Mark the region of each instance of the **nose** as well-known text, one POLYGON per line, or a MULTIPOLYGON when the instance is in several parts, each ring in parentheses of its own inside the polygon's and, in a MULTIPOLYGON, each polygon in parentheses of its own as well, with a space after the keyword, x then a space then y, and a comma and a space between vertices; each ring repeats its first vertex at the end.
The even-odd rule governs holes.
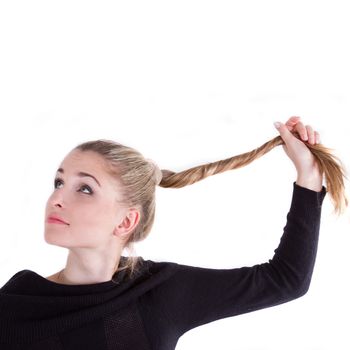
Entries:
POLYGON ((58 191, 57 191, 53 193, 49 199, 49 203, 51 207, 63 207, 64 205, 63 195, 62 192, 58 191))

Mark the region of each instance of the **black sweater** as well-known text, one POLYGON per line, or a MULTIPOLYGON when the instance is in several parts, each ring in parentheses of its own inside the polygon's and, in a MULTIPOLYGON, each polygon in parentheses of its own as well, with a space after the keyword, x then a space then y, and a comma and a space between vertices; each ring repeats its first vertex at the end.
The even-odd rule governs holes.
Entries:
MULTIPOLYGON (((322 205, 326 192, 325 186, 318 192, 302 187, 294 182, 292 200, 283 234, 273 257, 267 262, 249 267, 226 269, 204 268, 179 264, 172 262, 158 262, 141 259, 142 263, 137 275, 130 280, 124 272, 119 272, 114 276, 114 280, 88 285, 66 285, 53 282, 30 270, 18 271, 0 290, 0 350, 75 350, 79 349, 90 350, 167 350, 174 349, 180 336, 191 329, 213 321, 277 305, 297 298, 305 294, 309 287, 315 261, 317 249, 322 205)), ((122 256, 120 263, 124 262, 127 257, 122 256)))

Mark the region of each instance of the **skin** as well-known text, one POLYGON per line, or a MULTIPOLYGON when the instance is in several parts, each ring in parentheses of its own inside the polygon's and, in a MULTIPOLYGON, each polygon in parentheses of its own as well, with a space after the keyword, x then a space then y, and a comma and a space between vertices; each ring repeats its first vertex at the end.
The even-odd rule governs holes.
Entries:
POLYGON ((119 264, 121 254, 126 240, 139 221, 140 215, 138 208, 127 208, 120 205, 120 186, 106 171, 103 158, 95 152, 89 151, 84 152, 77 150, 72 150, 64 159, 58 168, 64 168, 64 174, 57 172, 56 177, 60 179, 56 183, 53 191, 46 204, 45 217, 45 231, 44 238, 47 243, 67 248, 69 252, 65 268, 46 278, 51 281, 64 284, 90 284, 103 282, 111 280, 116 264, 119 264), (70 225, 65 225, 47 222, 47 217, 55 213, 70 225), (79 177, 75 174, 81 171, 91 174, 100 182, 101 188, 91 177, 79 177), (61 271, 60 280, 56 279, 61 271))
MULTIPOLYGON (((59 167, 64 168, 64 174, 57 174, 64 181, 57 183, 53 192, 46 203, 45 220, 51 214, 57 214, 70 225, 53 224, 45 222, 45 239, 47 243, 67 248, 69 252, 65 268, 46 278, 52 282, 64 284, 90 284, 108 281, 112 278, 116 262, 118 263, 126 240, 139 221, 140 213, 137 208, 126 208, 117 203, 120 199, 120 185, 107 173, 102 157, 93 152, 70 151, 59 167), (95 176, 100 183, 101 187, 90 177, 79 178, 75 175, 79 171, 86 172, 95 176), (82 186, 87 184, 94 192, 90 197, 88 188, 82 186)), ((294 164, 297 171, 297 184, 315 191, 322 191, 322 176, 315 161, 314 157, 306 145, 291 133, 296 131, 304 141, 311 144, 320 143, 320 134, 309 125, 304 125, 297 116, 292 116, 284 125, 282 122, 278 130, 284 142, 283 149, 294 164)))

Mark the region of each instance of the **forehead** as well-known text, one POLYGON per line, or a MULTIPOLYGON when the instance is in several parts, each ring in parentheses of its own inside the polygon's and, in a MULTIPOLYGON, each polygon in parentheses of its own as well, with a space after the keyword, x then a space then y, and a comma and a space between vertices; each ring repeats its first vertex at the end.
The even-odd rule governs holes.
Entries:
POLYGON ((91 151, 72 150, 72 151, 68 153, 59 166, 59 169, 63 169, 63 174, 75 176, 81 173, 86 173, 91 175, 96 178, 99 183, 104 187, 108 186, 119 187, 120 183, 111 173, 107 164, 106 160, 100 155, 95 152, 91 151))
POLYGON ((61 168, 68 167, 76 168, 81 167, 87 167, 80 170, 88 170, 93 171, 93 170, 101 172, 106 172, 107 168, 106 167, 106 162, 98 153, 91 151, 87 151, 73 150, 67 154, 60 165, 61 168))

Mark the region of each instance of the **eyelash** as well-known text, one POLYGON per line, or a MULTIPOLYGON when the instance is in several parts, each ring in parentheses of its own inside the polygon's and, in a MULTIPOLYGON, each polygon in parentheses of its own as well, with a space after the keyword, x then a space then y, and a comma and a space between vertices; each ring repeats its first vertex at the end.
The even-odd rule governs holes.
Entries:
MULTIPOLYGON (((92 189, 87 185, 84 185, 80 187, 83 188, 87 188, 90 192, 91 193, 87 193, 83 192, 83 193, 88 195, 92 195, 93 193, 92 189)), ((58 182, 60 182, 64 183, 62 179, 58 178, 57 177, 54 181, 54 188, 56 188, 58 182)))

